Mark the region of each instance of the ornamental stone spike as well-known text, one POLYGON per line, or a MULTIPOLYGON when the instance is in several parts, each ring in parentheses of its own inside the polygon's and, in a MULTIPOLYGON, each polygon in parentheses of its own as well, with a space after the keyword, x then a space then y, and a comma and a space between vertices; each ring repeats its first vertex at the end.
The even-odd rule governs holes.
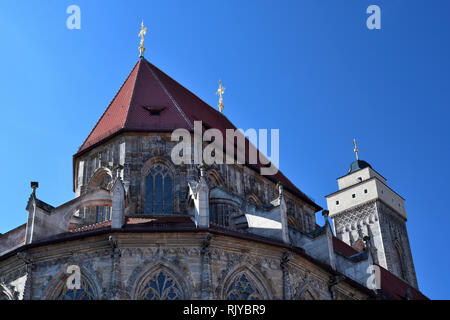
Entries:
POLYGON ((36 194, 36 190, 39 186, 39 183, 35 181, 32 181, 30 184, 30 185, 32 189, 32 194, 34 195, 36 194))

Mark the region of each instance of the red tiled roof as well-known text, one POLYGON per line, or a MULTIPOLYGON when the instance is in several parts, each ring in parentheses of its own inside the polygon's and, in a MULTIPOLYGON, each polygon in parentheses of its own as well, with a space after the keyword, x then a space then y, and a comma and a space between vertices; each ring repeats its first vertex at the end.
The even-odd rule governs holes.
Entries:
POLYGON ((174 224, 178 223, 189 224, 193 224, 193 221, 188 217, 176 217, 166 216, 162 216, 160 217, 127 217, 126 221, 126 225, 145 224, 174 224))
POLYGON ((399 300, 403 300, 407 295, 407 291, 409 288, 413 300, 429 300, 429 298, 424 295, 419 291, 384 268, 379 266, 380 270, 381 286, 381 292, 387 296, 391 299, 399 300))
POLYGON ((111 221, 108 220, 108 221, 101 222, 89 225, 84 226, 77 228, 69 228, 69 231, 72 232, 78 233, 81 232, 89 231, 98 229, 110 227, 111 225, 111 221))
MULTIPOLYGON (((193 132, 194 121, 202 120, 205 128, 218 128, 225 138, 226 129, 237 129, 222 113, 207 104, 145 59, 140 59, 136 64, 118 92, 87 138, 74 156, 75 158, 96 145, 121 132, 170 132, 178 128, 183 128, 193 132), (159 116, 150 116, 148 108, 161 110, 159 116)), ((265 177, 275 182, 281 182, 285 188, 311 205, 318 211, 322 209, 304 194, 279 171, 274 175, 265 177)), ((246 165, 257 171, 264 166, 260 163, 256 164, 249 164, 248 158, 249 152, 246 152, 246 165)), ((254 148, 247 139, 245 149, 254 148)))
POLYGON ((182 128, 191 129, 191 123, 185 120, 176 104, 159 78, 157 78, 154 70, 154 66, 144 59, 140 59, 136 64, 120 89, 79 150, 78 153, 101 141, 120 130, 137 131, 145 130, 152 131, 171 131, 175 128, 182 128), (150 117, 146 107, 165 107, 160 116, 156 117, 150 117))
POLYGON ((333 242, 333 246, 334 250, 348 257, 353 255, 359 253, 359 252, 341 240, 336 237, 333 236, 332 240, 333 242))
MULTIPOLYGON (((180 217, 162 216, 160 217, 127 217, 126 219, 125 226, 143 225, 146 226, 173 225, 195 225, 189 217, 180 217)), ((76 228, 69 228, 69 232, 78 233, 100 229, 105 228, 111 228, 111 221, 109 220, 107 221, 101 222, 76 228)))
MULTIPOLYGON (((380 269, 381 289, 380 291, 390 299, 399 300, 405 299, 407 290, 409 288, 411 292, 413 300, 428 300, 428 298, 419 291, 401 279, 396 276, 392 273, 384 268, 378 265, 380 269)), ((333 247, 335 251, 349 257, 355 254, 360 253, 358 251, 336 237, 333 237, 333 247)))

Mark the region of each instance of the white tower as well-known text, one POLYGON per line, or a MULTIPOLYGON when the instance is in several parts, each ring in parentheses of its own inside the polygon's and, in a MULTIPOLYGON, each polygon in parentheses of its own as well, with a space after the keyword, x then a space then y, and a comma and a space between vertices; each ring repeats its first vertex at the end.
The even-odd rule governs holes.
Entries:
POLYGON ((328 209, 333 222, 334 230, 337 237, 351 246, 357 247, 364 236, 368 235, 370 238, 374 262, 387 269, 413 286, 417 288, 417 282, 406 226, 407 218, 403 198, 386 185, 386 179, 373 169, 369 163, 358 158, 358 150, 354 141, 356 160, 352 163, 348 172, 345 176, 338 178, 338 191, 326 196, 328 209))

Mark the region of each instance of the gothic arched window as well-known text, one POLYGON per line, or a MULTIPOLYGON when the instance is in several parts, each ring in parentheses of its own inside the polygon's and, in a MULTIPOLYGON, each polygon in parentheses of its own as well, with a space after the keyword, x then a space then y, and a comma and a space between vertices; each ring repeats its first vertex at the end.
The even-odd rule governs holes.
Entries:
POLYGON ((95 300, 95 294, 93 288, 83 276, 80 280, 80 289, 69 289, 66 283, 66 279, 64 279, 62 284, 58 288, 54 294, 55 300, 95 300))
POLYGON ((160 270, 152 274, 144 284, 139 294, 139 299, 148 300, 178 300, 183 299, 183 295, 179 285, 175 279, 168 273, 162 270, 160 270))
POLYGON ((404 262, 401 248, 398 242, 396 242, 394 246, 394 250, 395 260, 393 264, 394 266, 394 273, 395 273, 400 277, 403 279, 406 279, 404 264, 404 262))
POLYGON ((107 206, 96 206, 96 222, 98 223, 111 220, 111 207, 107 206))
POLYGON ((161 164, 157 164, 150 170, 145 179, 145 213, 148 214, 154 213, 159 214, 173 213, 173 179, 167 168, 161 164))
POLYGON ((258 289, 254 285, 246 273, 239 273, 229 285, 226 291, 226 299, 233 300, 261 300, 262 297, 258 289))
POLYGON ((210 223, 211 222, 220 225, 225 226, 229 226, 229 219, 231 215, 232 208, 229 205, 220 203, 210 203, 209 208, 210 223))

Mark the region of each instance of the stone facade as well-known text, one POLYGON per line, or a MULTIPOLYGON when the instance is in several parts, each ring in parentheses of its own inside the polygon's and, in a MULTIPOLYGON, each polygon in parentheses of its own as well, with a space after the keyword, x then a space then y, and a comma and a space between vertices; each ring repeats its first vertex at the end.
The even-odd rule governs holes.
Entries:
MULTIPOLYGON (((173 165, 171 158, 171 151, 177 142, 171 141, 171 134, 142 134, 138 135, 125 135, 93 149, 76 160, 76 175, 75 188, 79 196, 84 194, 101 185, 101 182, 107 182, 112 180, 114 175, 119 175, 123 181, 128 193, 126 215, 139 216, 144 214, 145 198, 145 178, 150 168, 158 163, 167 167, 174 178, 173 197, 174 214, 183 215, 189 214, 188 197, 188 182, 197 180, 200 174, 196 165, 173 165)), ((277 185, 271 181, 245 166, 239 165, 215 164, 207 169, 207 183, 210 190, 215 188, 220 189, 223 193, 219 199, 210 198, 211 202, 226 202, 232 205, 231 216, 238 215, 240 211, 253 211, 258 210, 258 206, 269 203, 278 196, 277 185)), ((285 196, 288 220, 290 224, 307 233, 315 228, 315 209, 286 191, 285 196)))
MULTIPOLYGON (((53 299, 68 298, 67 291, 62 290, 67 280, 67 267, 73 265, 79 266, 81 273, 81 291, 93 299, 143 299, 147 297, 145 288, 153 278, 162 275, 172 278, 174 291, 179 299, 230 299, 232 292, 241 298, 249 294, 258 299, 359 299, 366 299, 369 295, 342 281, 331 290, 329 282, 332 275, 296 253, 290 253, 288 259, 284 258, 289 249, 261 243, 254 243, 250 249, 247 242, 237 238, 200 232, 196 233, 162 233, 116 233, 112 236, 116 244, 112 245, 107 233, 78 240, 64 241, 47 246, 43 246, 31 249, 28 254, 33 257, 29 267, 15 255, 1 262, 0 272, 4 298, 23 298, 26 294, 32 299, 53 299), (252 292, 241 292, 232 286, 241 280, 249 284, 252 292), (205 239, 210 243, 205 246, 205 239), (25 283, 30 283, 26 290, 25 283)), ((153 290, 162 297, 167 297, 168 292, 153 290)))
POLYGON ((242 165, 216 165, 200 169, 193 165, 174 166, 169 157, 174 143, 167 134, 152 135, 123 135, 93 149, 76 160, 75 182, 76 198, 56 208, 50 207, 38 199, 34 191, 29 201, 29 222, 22 228, 3 239, 12 238, 14 234, 30 234, 23 242, 28 246, 13 246, 3 251, 0 263, 0 279, 4 299, 173 299, 365 299, 371 296, 371 291, 365 288, 366 275, 358 282, 350 279, 334 283, 339 274, 335 264, 331 230, 328 224, 321 231, 315 227, 314 208, 273 182, 242 165), (168 223, 148 230, 126 229, 129 219, 160 218, 145 212, 145 178, 155 166, 166 168, 174 182, 172 186, 173 212, 162 217, 185 218, 193 222, 191 226, 181 229, 168 223), (76 292, 67 288, 69 266, 79 266, 81 289, 76 292), (227 217, 218 223, 213 222, 213 204, 228 206, 227 217), (96 215, 105 207, 109 209, 104 222, 95 221, 96 215), (158 287, 158 282, 170 284, 170 290, 158 287), (250 291, 241 291, 245 283, 250 291))
POLYGON ((370 237, 370 251, 374 262, 388 270, 414 287, 418 287, 406 226, 406 212, 404 208, 404 200, 386 185, 386 180, 369 166, 351 173, 339 179, 340 191, 327 196, 328 204, 333 209, 331 214, 334 224, 336 235, 339 239, 356 248, 360 244, 364 245, 363 238, 366 236, 370 237))
MULTIPOLYGON (((248 163, 201 165, 188 164, 174 165, 171 154, 178 141, 171 141, 171 132, 180 127, 194 128, 193 120, 203 118, 225 130, 233 126, 228 120, 142 58, 135 66, 109 107, 73 159, 75 199, 54 207, 37 198, 37 183, 32 183, 33 190, 26 207, 28 218, 26 223, 0 236, 0 299, 233 299, 364 299, 385 297, 369 284, 372 274, 368 272, 375 262, 401 276, 405 274, 410 283, 417 285, 412 264, 399 264, 398 251, 386 246, 386 241, 392 241, 402 248, 401 257, 412 260, 404 222, 394 219, 389 207, 376 199, 338 214, 333 206, 330 210, 339 240, 334 236, 325 209, 326 223, 323 227, 316 226, 315 213, 322 209, 299 190, 284 175, 265 176, 248 163), (370 235, 373 244, 356 251, 344 243, 354 244, 364 235, 370 235), (193 109, 199 113, 193 117, 193 109)), ((406 288, 402 287, 394 298, 403 299, 406 288)), ((369 180, 374 191, 378 190, 374 180, 369 180)))

